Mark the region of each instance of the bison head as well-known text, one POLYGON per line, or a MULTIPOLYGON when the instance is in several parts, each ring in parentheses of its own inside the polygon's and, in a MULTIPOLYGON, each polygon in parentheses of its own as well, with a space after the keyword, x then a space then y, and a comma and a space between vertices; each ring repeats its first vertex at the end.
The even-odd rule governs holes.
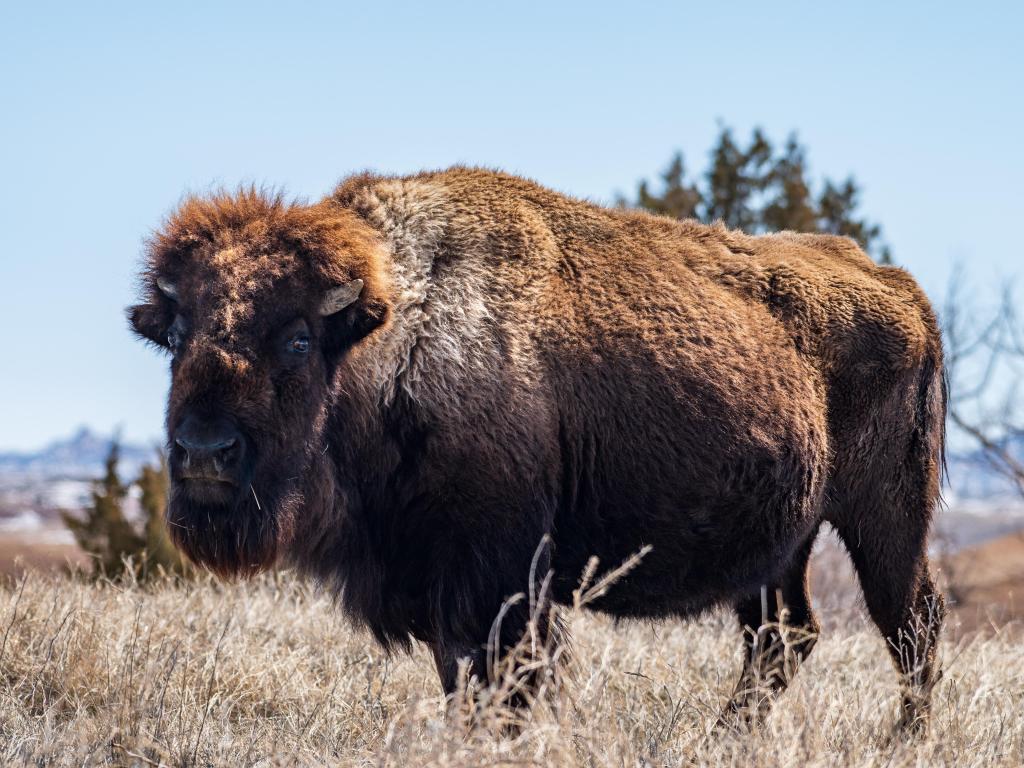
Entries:
POLYGON ((329 202, 309 206, 287 203, 250 189, 239 194, 187 199, 148 242, 142 282, 146 301, 128 310, 134 332, 170 353, 171 385, 166 413, 171 491, 167 515, 173 540, 195 561, 223 575, 251 573, 270 566, 288 543, 309 492, 309 474, 316 474, 327 446, 324 433, 340 362, 358 342, 385 322, 388 312, 382 265, 382 248, 371 229, 354 214, 329 202))

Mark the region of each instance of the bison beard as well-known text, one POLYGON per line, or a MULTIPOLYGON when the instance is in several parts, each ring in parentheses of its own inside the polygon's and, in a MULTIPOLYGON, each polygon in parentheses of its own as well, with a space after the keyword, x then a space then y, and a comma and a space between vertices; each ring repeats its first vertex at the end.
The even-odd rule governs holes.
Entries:
POLYGON ((250 576, 272 567, 292 534, 295 510, 301 505, 301 495, 295 491, 286 493, 280 500, 270 495, 259 497, 251 484, 231 505, 216 505, 195 502, 178 484, 173 484, 167 511, 168 528, 174 543, 195 563, 205 567, 222 577, 250 576))
POLYGON ((761 717, 812 648, 819 627, 808 592, 808 562, 818 531, 827 522, 850 551, 867 605, 904 682, 902 726, 921 728, 938 672, 934 651, 944 609, 927 560, 927 535, 939 494, 945 409, 941 337, 930 303, 907 272, 874 264, 849 238, 785 233, 760 237, 576 201, 522 179, 482 170, 459 168, 403 178, 352 177, 320 203, 290 205, 252 190, 186 201, 148 245, 144 301, 129 312, 136 334, 174 353, 167 438, 207 462, 201 471, 179 456, 168 516, 173 539, 193 560, 224 576, 249 575, 283 560, 335 590, 344 609, 389 648, 429 643, 445 690, 454 692, 461 659, 484 681, 493 673, 488 660, 522 638, 529 611, 502 603, 551 573, 551 600, 566 603, 592 555, 609 569, 651 544, 640 565, 588 606, 619 617, 689 617, 722 603, 732 606, 746 637, 744 666, 724 719, 761 717), (227 481, 235 497, 216 504, 216 485, 191 486, 210 479, 227 481))

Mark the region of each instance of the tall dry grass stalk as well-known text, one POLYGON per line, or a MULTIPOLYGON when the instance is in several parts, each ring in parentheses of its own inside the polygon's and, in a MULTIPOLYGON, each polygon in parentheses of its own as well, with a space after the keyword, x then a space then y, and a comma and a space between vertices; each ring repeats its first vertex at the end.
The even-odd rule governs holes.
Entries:
MULTIPOLYGON (((388 659, 364 633, 350 629, 329 598, 283 574, 226 586, 205 578, 193 583, 113 584, 32 573, 0 590, 0 765, 274 766, 279 765, 441 766, 827 766, 1024 765, 1024 632, 1018 625, 942 642, 945 677, 936 688, 932 730, 920 741, 892 738, 899 700, 896 676, 878 633, 858 617, 831 612, 821 641, 765 724, 753 733, 709 732, 740 672, 740 635, 731 614, 712 615, 694 623, 628 624, 617 627, 607 618, 572 610, 564 613, 574 644, 565 679, 555 674, 565 649, 536 635, 525 638, 521 658, 540 685, 525 689, 523 667, 502 666, 501 684, 472 696, 443 701, 430 657, 424 649, 388 659), (530 710, 516 714, 502 704, 523 692, 538 699, 530 710)), ((607 585, 600 578, 577 593, 581 605, 607 585)), ((543 607, 542 592, 526 598, 543 607)))

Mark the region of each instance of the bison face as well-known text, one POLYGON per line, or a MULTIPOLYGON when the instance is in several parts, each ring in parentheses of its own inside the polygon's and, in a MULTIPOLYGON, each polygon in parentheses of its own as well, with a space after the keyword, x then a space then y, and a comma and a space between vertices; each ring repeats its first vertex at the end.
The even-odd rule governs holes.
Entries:
POLYGON ((166 415, 171 491, 166 515, 173 541, 193 560, 223 575, 255 573, 272 565, 289 544, 298 519, 308 503, 326 503, 324 473, 329 472, 324 434, 341 360, 386 319, 388 303, 381 287, 380 248, 368 228, 346 212, 326 206, 289 206, 250 192, 240 196, 188 201, 150 243, 145 281, 149 300, 128 311, 135 332, 171 354, 171 385, 166 415))

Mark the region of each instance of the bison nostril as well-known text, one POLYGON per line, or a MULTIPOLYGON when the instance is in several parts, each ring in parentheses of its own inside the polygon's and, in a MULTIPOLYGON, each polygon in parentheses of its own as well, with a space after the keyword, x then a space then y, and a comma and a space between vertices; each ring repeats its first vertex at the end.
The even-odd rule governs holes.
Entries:
POLYGON ((237 436, 229 435, 217 435, 211 436, 194 434, 195 430, 187 430, 175 437, 174 442, 182 451, 182 461, 184 468, 189 468, 199 464, 200 470, 203 464, 210 465, 218 472, 222 472, 234 462, 240 452, 240 440, 237 436))
POLYGON ((183 463, 185 467, 188 467, 191 461, 192 452, 191 448, 193 444, 183 438, 177 437, 174 441, 177 446, 181 449, 182 453, 183 463))
POLYGON ((237 444, 237 438, 231 437, 210 444, 207 449, 212 453, 226 453, 237 444))
POLYGON ((223 471, 225 467, 231 460, 233 454, 233 450, 238 441, 234 438, 230 438, 218 442, 210 448, 212 456, 212 460, 215 467, 218 471, 223 471))

